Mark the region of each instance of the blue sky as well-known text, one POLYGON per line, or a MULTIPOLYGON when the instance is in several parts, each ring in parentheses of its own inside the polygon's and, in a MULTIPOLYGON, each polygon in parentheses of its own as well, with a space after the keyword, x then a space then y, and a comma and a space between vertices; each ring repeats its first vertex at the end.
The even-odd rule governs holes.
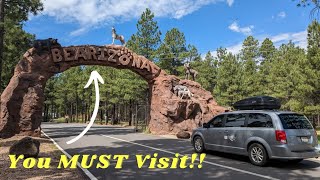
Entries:
POLYGON ((155 1, 151 0, 72 0, 44 0, 44 6, 45 10, 36 16, 30 16, 30 20, 25 23, 25 30, 36 35, 38 39, 50 38, 57 38, 63 46, 87 44, 103 45, 112 43, 111 34, 111 27, 115 26, 118 33, 124 35, 127 39, 136 32, 136 24, 141 14, 146 8, 150 8, 155 14, 158 25, 163 35, 168 30, 172 28, 179 28, 185 35, 188 44, 194 44, 202 55, 209 51, 214 51, 220 46, 225 47, 232 52, 237 53, 241 47, 241 44, 247 35, 252 35, 261 41, 267 37, 272 39, 275 43, 278 46, 291 40, 301 47, 306 47, 306 29, 308 25, 312 20, 309 15, 310 7, 304 8, 297 8, 296 1, 288 0, 198 0, 159 0, 155 1))

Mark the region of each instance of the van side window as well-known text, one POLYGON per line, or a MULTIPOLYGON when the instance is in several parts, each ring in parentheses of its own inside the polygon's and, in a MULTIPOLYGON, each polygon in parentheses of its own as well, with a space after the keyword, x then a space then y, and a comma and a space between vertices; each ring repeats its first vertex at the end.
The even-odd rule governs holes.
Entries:
POLYGON ((273 127, 272 120, 270 116, 266 114, 254 113, 250 113, 248 117, 248 123, 247 127, 264 127, 271 128, 273 127))
POLYGON ((225 127, 244 127, 245 122, 245 118, 246 114, 228 114, 227 117, 225 124, 225 127))
POLYGON ((210 128, 215 127, 222 127, 222 126, 224 115, 222 115, 215 117, 210 123, 210 128))

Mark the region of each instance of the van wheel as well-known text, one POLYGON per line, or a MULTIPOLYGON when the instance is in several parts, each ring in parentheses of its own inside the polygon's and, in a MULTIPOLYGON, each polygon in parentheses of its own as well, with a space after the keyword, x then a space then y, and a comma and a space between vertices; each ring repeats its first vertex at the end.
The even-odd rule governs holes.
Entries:
POLYGON ((253 143, 249 148, 249 158, 252 164, 259 166, 263 166, 267 164, 268 158, 268 157, 267 153, 265 149, 262 145, 257 143, 253 143))
POLYGON ((205 151, 204 144, 204 143, 201 137, 200 136, 196 136, 194 139, 193 144, 195 152, 200 153, 204 152, 205 151))

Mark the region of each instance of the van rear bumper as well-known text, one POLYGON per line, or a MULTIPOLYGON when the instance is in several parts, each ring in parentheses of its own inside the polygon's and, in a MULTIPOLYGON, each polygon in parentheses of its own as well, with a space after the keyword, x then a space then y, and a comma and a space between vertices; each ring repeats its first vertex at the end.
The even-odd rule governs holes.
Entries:
POLYGON ((320 157, 320 149, 319 144, 314 150, 304 151, 291 151, 288 147, 284 145, 285 146, 279 146, 273 147, 271 159, 302 159, 311 158, 320 157))

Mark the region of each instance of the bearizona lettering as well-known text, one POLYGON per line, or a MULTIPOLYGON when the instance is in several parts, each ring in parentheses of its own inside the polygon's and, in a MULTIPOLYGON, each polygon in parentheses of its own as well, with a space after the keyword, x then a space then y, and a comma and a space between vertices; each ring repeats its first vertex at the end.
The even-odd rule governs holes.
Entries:
POLYGON ((151 64, 150 61, 142 58, 133 58, 133 53, 129 50, 124 48, 120 50, 113 49, 107 47, 86 46, 82 47, 75 47, 55 48, 51 50, 54 63, 66 62, 79 61, 104 61, 107 63, 113 63, 117 65, 124 66, 129 66, 143 70, 153 73, 159 72, 159 68, 151 64))

